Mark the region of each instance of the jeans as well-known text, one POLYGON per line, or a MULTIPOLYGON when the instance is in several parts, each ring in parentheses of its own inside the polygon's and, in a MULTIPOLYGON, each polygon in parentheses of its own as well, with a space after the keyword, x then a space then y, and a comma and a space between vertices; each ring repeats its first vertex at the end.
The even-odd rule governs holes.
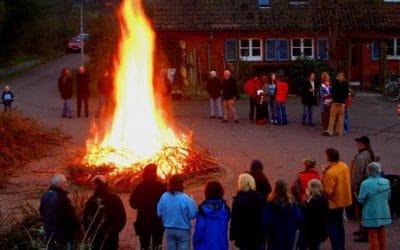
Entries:
POLYGON ((216 97, 218 98, 210 98, 210 114, 212 117, 217 116, 220 118, 224 117, 223 116, 222 107, 221 97, 216 97))
POLYGON ((375 228, 368 228, 369 248, 369 249, 374 250, 386 250, 386 236, 385 227, 381 226, 383 227, 375 228))
POLYGON ((255 110, 257 103, 257 99, 252 97, 250 97, 250 108, 249 117, 251 121, 254 121, 255 117, 254 118, 255 114, 255 110))
POLYGON ((330 113, 330 117, 329 124, 327 132, 331 135, 333 135, 335 131, 338 136, 344 135, 343 134, 344 119, 345 111, 345 104, 339 103, 333 103, 331 106, 330 113))
POLYGON ((313 124, 313 106, 311 105, 312 106, 307 105, 303 105, 303 109, 302 124, 306 124, 311 125, 313 124))
POLYGON ((349 113, 349 109, 347 108, 345 108, 344 120, 344 124, 343 129, 345 134, 348 134, 350 131, 350 126, 349 113))
POLYGON ((345 231, 343 219, 343 215, 344 209, 342 208, 338 208, 340 209, 330 209, 328 213, 328 233, 331 244, 332 250, 344 250, 345 248, 345 231))
POLYGON ((272 123, 276 121, 276 103, 273 97, 270 97, 269 105, 270 111, 270 116, 272 123))
POLYGON ((82 101, 84 102, 85 114, 87 118, 89 115, 89 114, 88 97, 86 97, 78 96, 77 104, 78 116, 79 118, 81 114, 81 111, 82 101))
POLYGON ((228 120, 229 117, 233 118, 234 120, 238 120, 238 116, 236 112, 235 105, 235 100, 233 99, 229 99, 231 100, 225 100, 223 101, 224 111, 224 120, 228 120))
POLYGON ((190 230, 186 230, 176 229, 167 228, 165 231, 166 233, 167 245, 167 249, 170 250, 188 250, 190 249, 191 241, 191 237, 190 230))
POLYGON ((72 117, 72 108, 71 99, 64 99, 64 102, 62 116, 65 117, 72 117))
POLYGON ((287 120, 287 114, 286 109, 285 102, 276 102, 276 122, 274 122, 278 125, 287 125, 288 121, 287 120))

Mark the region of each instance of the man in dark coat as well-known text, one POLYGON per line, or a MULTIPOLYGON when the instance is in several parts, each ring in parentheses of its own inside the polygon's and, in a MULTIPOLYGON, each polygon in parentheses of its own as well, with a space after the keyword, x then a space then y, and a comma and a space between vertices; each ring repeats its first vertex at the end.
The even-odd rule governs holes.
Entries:
POLYGON ((58 79, 58 88, 60 92, 61 97, 64 101, 62 116, 62 117, 67 118, 72 118, 72 108, 71 101, 73 93, 73 80, 71 76, 70 70, 68 68, 64 68, 61 75, 58 79))
POLYGON ((238 95, 238 87, 235 79, 231 76, 231 72, 229 70, 225 70, 224 73, 224 78, 222 82, 223 101, 224 113, 224 117, 223 122, 228 122, 228 119, 230 115, 235 121, 238 124, 239 120, 235 107, 235 100, 237 99, 238 95))
POLYGON ((112 79, 109 74, 109 73, 108 69, 104 70, 103 74, 99 79, 97 83, 97 85, 99 96, 98 105, 96 115, 97 117, 101 115, 102 112, 107 113, 111 105, 111 103, 113 95, 113 84, 112 79))
POLYGON ((105 177, 103 176, 95 176, 94 181, 95 191, 92 197, 90 197, 85 206, 83 217, 83 222, 85 230, 87 231, 91 242, 92 242, 91 249, 101 249, 114 250, 118 249, 119 235, 126 223, 126 213, 121 199, 116 195, 109 192, 105 177))
POLYGON ((268 196, 272 190, 272 188, 268 179, 266 175, 264 174, 263 169, 263 165, 261 161, 257 160, 253 160, 251 163, 250 170, 249 174, 255 179, 256 187, 256 191, 261 195, 263 199, 267 199, 268 196))
POLYGON ((70 200, 67 195, 68 193, 65 191, 67 187, 67 180, 65 176, 61 174, 57 174, 52 178, 50 188, 44 195, 41 200, 40 207, 40 213, 43 218, 46 238, 50 241, 49 249, 58 249, 65 247, 72 246, 75 235, 79 229, 79 224, 70 200))
POLYGON ((78 74, 76 75, 77 87, 77 103, 78 117, 80 117, 81 113, 82 100, 84 102, 85 110, 85 114, 87 118, 89 115, 89 108, 88 99, 90 95, 89 87, 90 79, 89 75, 86 71, 84 67, 80 67, 79 70, 78 74))
POLYGON ((303 108, 302 125, 304 126, 308 125, 309 126, 315 126, 314 122, 313 121, 313 107, 318 104, 317 98, 318 88, 317 82, 315 80, 315 74, 311 72, 308 78, 303 84, 301 93, 302 99, 303 108))
POLYGON ((140 241, 141 249, 148 250, 150 246, 150 241, 153 249, 161 249, 163 235, 164 229, 162 223, 161 218, 157 216, 157 205, 162 194, 167 191, 166 185, 159 181, 157 175, 157 165, 153 164, 149 164, 144 170, 142 176, 142 180, 133 190, 129 201, 132 208, 137 210, 137 217, 134 226, 136 233, 139 237, 140 241))
POLYGON ((222 113, 221 90, 222 91, 221 81, 217 76, 215 71, 211 71, 210 73, 210 77, 207 82, 207 91, 209 95, 210 101, 210 118, 212 119, 218 116, 218 118, 222 119, 223 114, 222 113))

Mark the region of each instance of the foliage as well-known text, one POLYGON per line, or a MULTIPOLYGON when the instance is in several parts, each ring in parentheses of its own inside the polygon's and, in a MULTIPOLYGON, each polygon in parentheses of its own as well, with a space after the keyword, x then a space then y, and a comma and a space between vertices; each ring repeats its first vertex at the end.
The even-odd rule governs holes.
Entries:
POLYGON ((17 112, 0 112, 0 170, 0 188, 5 185, 12 169, 27 163, 32 160, 41 158, 47 155, 50 149, 56 146, 62 145, 65 139, 62 133, 58 130, 49 130, 44 128, 37 122, 31 119, 26 118, 22 116, 17 112))
POLYGON ((336 79, 336 73, 333 68, 332 68, 325 62, 321 60, 316 60, 308 58, 302 57, 298 57, 292 64, 289 73, 291 81, 290 82, 290 88, 294 93, 298 92, 302 82, 307 78, 310 72, 314 72, 316 76, 317 81, 319 81, 322 72, 327 72, 330 76, 331 80, 336 79))
POLYGON ((254 68, 249 62, 241 60, 238 60, 237 63, 237 73, 236 78, 237 76, 237 82, 239 86, 239 91, 243 91, 245 82, 252 77, 253 77, 255 73, 254 68))

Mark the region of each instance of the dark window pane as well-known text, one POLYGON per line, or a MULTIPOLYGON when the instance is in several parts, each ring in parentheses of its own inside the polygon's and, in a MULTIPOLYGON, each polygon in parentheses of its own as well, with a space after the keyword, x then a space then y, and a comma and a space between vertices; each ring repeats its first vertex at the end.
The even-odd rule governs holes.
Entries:
POLYGON ((293 39, 292 42, 292 46, 295 47, 300 47, 301 45, 301 40, 299 39, 293 39))
POLYGON ((303 40, 304 46, 305 47, 312 47, 312 39, 305 39, 303 40))
POLYGON ((387 50, 387 54, 390 56, 394 56, 394 47, 388 47, 387 50))
POLYGON ((299 48, 293 48, 292 51, 293 51, 292 55, 296 57, 300 56, 301 54, 301 49, 299 48))
POLYGON ((284 61, 282 60, 287 60, 289 59, 288 54, 288 48, 289 48, 288 44, 288 40, 278 40, 278 46, 277 50, 278 56, 278 60, 284 61))
POLYGON ((312 56, 312 49, 310 48, 305 48, 304 51, 304 56, 312 56))
POLYGON ((394 45, 394 39, 391 39, 387 41, 387 46, 389 47, 393 47, 394 45))
POLYGON ((323 60, 327 60, 328 58, 328 41, 326 40, 318 40, 318 58, 323 60))
POLYGON ((379 46, 377 42, 372 42, 371 45, 371 59, 374 60, 379 60, 380 54, 380 50, 379 46))
POLYGON ((275 55, 276 49, 276 40, 266 40, 266 60, 268 61, 272 61, 276 60, 276 53, 275 55))
POLYGON ((237 41, 235 40, 226 40, 225 43, 225 56, 227 61, 235 61, 237 57, 237 41))
POLYGON ((260 40, 252 40, 252 46, 254 47, 258 47, 259 49, 260 45, 260 40))
POLYGON ((261 54, 261 49, 252 49, 252 56, 260 56, 261 54))
POLYGON ((240 55, 243 57, 245 57, 249 56, 249 50, 247 49, 241 49, 240 51, 240 55))
POLYGON ((269 4, 269 0, 258 0, 258 5, 261 7, 268 6, 269 4))
POLYGON ((240 40, 240 43, 241 47, 249 47, 249 40, 240 40))

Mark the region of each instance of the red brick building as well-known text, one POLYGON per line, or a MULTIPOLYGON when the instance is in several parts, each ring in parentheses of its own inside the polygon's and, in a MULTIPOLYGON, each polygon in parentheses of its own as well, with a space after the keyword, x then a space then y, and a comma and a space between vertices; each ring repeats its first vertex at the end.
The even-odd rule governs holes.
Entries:
POLYGON ((305 0, 299 1, 283 0, 150 0, 148 4, 157 34, 158 44, 164 53, 159 55, 160 61, 165 67, 179 68, 182 59, 190 65, 187 74, 191 72, 201 78, 211 69, 220 72, 225 68, 235 68, 238 61, 247 61, 257 72, 267 72, 281 70, 286 74, 293 61, 299 56, 303 56, 325 61, 336 70, 351 72, 350 79, 365 85, 370 85, 375 78, 386 76, 392 72, 400 73, 400 0, 338 0, 334 1, 320 0, 305 0), (185 45, 184 51, 179 45, 185 45))

